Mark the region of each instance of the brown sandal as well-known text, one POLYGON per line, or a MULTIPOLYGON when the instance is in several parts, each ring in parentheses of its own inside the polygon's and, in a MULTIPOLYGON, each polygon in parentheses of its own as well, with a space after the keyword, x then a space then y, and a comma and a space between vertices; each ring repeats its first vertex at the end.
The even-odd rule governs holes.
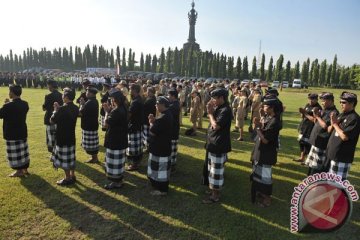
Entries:
POLYGON ((209 198, 203 200, 202 203, 205 204, 211 204, 219 202, 220 199, 218 198, 214 198, 210 196, 209 198))

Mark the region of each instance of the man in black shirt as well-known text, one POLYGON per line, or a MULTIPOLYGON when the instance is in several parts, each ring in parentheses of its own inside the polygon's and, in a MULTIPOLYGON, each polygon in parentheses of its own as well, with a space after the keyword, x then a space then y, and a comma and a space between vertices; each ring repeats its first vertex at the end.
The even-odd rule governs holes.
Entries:
POLYGON ((50 119, 50 123, 57 124, 56 139, 56 144, 51 159, 55 168, 62 168, 65 173, 65 178, 58 181, 57 180, 57 184, 62 186, 69 185, 75 183, 76 179, 75 174, 75 163, 76 159, 75 152, 75 130, 77 118, 79 114, 79 109, 73 102, 75 95, 75 91, 69 88, 65 88, 63 91, 63 101, 64 103, 61 107, 56 101, 54 104, 54 113, 50 119))
POLYGON ((130 162, 131 162, 127 169, 128 171, 132 171, 137 170, 141 160, 143 152, 142 151, 142 125, 144 110, 143 102, 140 94, 141 86, 136 84, 132 84, 130 88, 130 93, 132 101, 131 101, 129 109, 129 125, 128 142, 129 140, 127 151, 127 155, 130 162))
POLYGON ((354 156, 359 136, 360 130, 360 119, 359 115, 355 112, 355 108, 357 104, 357 95, 353 93, 347 92, 343 92, 340 97, 340 103, 342 112, 338 117, 334 114, 330 114, 331 124, 333 130, 330 137, 326 150, 327 162, 326 166, 329 168, 329 172, 341 176, 344 181, 346 179, 352 163, 354 159, 354 156))
POLYGON ((232 111, 229 105, 228 98, 228 90, 221 88, 217 88, 211 92, 211 101, 208 102, 207 107, 208 118, 210 122, 207 133, 206 148, 206 156, 203 173, 203 183, 210 188, 210 197, 202 201, 206 204, 218 202, 220 198, 220 190, 224 182, 224 165, 227 160, 227 153, 231 151, 230 130, 232 115, 232 111))
POLYGON ((8 177, 19 177, 26 176, 29 174, 27 170, 29 166, 30 162, 27 139, 27 129, 26 118, 29 107, 27 102, 22 100, 20 97, 22 93, 22 88, 18 85, 10 85, 9 90, 9 96, 11 100, 6 99, 4 104, 2 108, 0 108, 0 116, 3 120, 3 137, 6 141, 7 157, 10 167, 17 170, 8 177))
POLYGON ((84 79, 81 84, 82 84, 82 87, 84 91, 81 92, 80 96, 76 99, 76 103, 80 104, 81 99, 86 102, 87 101, 86 92, 87 86, 88 88, 90 84, 91 86, 91 84, 90 80, 86 79, 84 79))
POLYGON ((170 102, 170 104, 169 109, 172 114, 173 118, 173 126, 172 130, 171 147, 171 171, 175 173, 175 167, 177 160, 178 143, 180 127, 180 117, 179 117, 181 113, 180 110, 180 104, 178 100, 178 93, 176 89, 170 89, 168 92, 168 98, 170 102))
POLYGON ((143 144, 146 148, 148 151, 148 145, 149 127, 149 123, 148 116, 151 114, 156 115, 156 104, 155 89, 152 87, 148 87, 147 90, 147 97, 144 103, 144 107, 143 124, 143 129, 142 134, 143 140, 143 144))
POLYGON ((318 102, 318 95, 314 93, 309 93, 308 96, 309 103, 303 108, 299 108, 299 113, 301 113, 302 120, 299 126, 299 135, 298 137, 301 154, 299 159, 293 161, 299 162, 303 165, 305 164, 304 162, 306 155, 309 153, 311 146, 310 142, 309 144, 309 139, 314 123, 313 110, 317 111, 317 110, 321 109, 321 107, 318 102))
POLYGON ((43 111, 47 111, 45 113, 44 119, 44 123, 46 126, 46 140, 49 153, 50 152, 52 152, 55 145, 55 139, 56 125, 50 123, 50 118, 53 112, 54 108, 54 102, 58 102, 59 106, 63 104, 62 99, 62 94, 57 90, 58 88, 57 82, 51 79, 50 78, 47 82, 48 90, 49 88, 50 93, 45 96, 45 100, 43 106, 43 111))
POLYGON ((81 98, 80 105, 80 110, 82 134, 82 141, 81 145, 87 153, 87 154, 91 155, 91 159, 86 162, 89 163, 99 163, 98 157, 99 143, 98 130, 99 122, 98 124, 99 108, 99 104, 96 98, 97 89, 93 87, 88 87, 86 90, 86 98, 89 99, 85 102, 81 98))
POLYGON ((115 88, 109 91, 109 97, 111 100, 111 106, 107 102, 102 104, 106 113, 105 123, 106 125, 106 131, 104 145, 106 149, 105 165, 107 177, 111 183, 105 185, 105 189, 110 189, 119 188, 123 186, 123 173, 125 169, 126 155, 126 150, 128 146, 128 125, 127 110, 125 106, 125 97, 122 92, 115 88))
POLYGON ((170 103, 168 99, 163 96, 157 97, 156 107, 160 114, 160 116, 155 119, 154 115, 150 114, 148 118, 149 118, 150 127, 149 138, 149 150, 148 169, 147 171, 148 177, 152 185, 155 190, 151 192, 151 195, 158 196, 162 196, 167 194, 168 190, 169 181, 170 175, 171 161, 170 157, 171 153, 171 142, 172 132, 168 130, 173 128, 173 118, 172 114, 168 108, 170 103))
MULTIPOLYGON (((109 92, 111 88, 111 84, 105 83, 103 83, 103 88, 105 92, 104 94, 101 94, 101 104, 108 103, 110 106, 111 104, 111 103, 109 99, 109 92)), ((101 106, 100 113, 100 122, 102 131, 106 131, 105 124, 105 112, 103 106, 101 106)))
POLYGON ((321 103, 322 101, 323 110, 317 110, 312 113, 315 119, 315 124, 313 128, 308 142, 312 145, 308 156, 305 163, 309 168, 308 175, 322 172, 324 165, 326 157, 325 151, 332 129, 330 118, 330 114, 334 112, 338 116, 338 112, 334 104, 334 97, 332 93, 323 93, 320 95, 321 103))

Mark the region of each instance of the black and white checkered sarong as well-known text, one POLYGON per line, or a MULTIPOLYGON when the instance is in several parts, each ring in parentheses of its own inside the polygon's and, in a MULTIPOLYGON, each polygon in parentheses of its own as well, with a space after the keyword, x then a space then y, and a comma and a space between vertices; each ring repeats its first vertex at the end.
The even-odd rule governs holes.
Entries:
POLYGON ((333 173, 342 177, 342 181, 343 180, 347 179, 347 176, 350 170, 351 164, 352 163, 335 162, 337 161, 331 160, 330 165, 329 173, 333 173))
POLYGON ((60 168, 66 170, 74 170, 75 168, 75 163, 76 159, 75 152, 75 147, 74 145, 70 146, 63 146, 61 147, 57 145, 54 148, 53 155, 52 153, 51 159, 55 168, 60 168))
POLYGON ((30 161, 28 147, 27 140, 6 140, 7 160, 8 158, 9 166, 12 168, 20 169, 21 167, 26 166, 28 165, 30 161))
POLYGON ((258 164, 257 165, 253 165, 252 180, 258 182, 258 183, 267 184, 267 185, 272 184, 272 166, 263 164, 264 165, 258 164))
POLYGON ((149 152, 148 165, 148 169, 147 171, 148 177, 156 181, 161 182, 165 182, 169 181, 170 177, 171 162, 170 157, 171 156, 162 157, 156 156, 150 153, 149 152))
POLYGON ((84 149, 86 151, 92 154, 95 154, 99 149, 99 142, 98 131, 92 131, 82 130, 82 141, 81 145, 84 149))
POLYGON ((54 148, 55 144, 56 125, 54 124, 52 125, 46 125, 46 140, 48 149, 50 149, 54 148))
POLYGON ((309 153, 307 158, 305 162, 306 165, 313 169, 322 169, 326 159, 326 151, 322 149, 320 149, 312 145, 309 153))
POLYGON ((142 136, 141 131, 137 131, 137 132, 128 134, 128 147, 126 152, 128 156, 138 156, 142 154, 142 136))
POLYGON ((176 165, 177 159, 178 144, 178 140, 171 140, 171 165, 174 166, 176 165))
POLYGON ((148 148, 148 142, 149 130, 149 126, 145 124, 143 124, 142 136, 143 146, 146 146, 144 147, 148 148))
POLYGON ((209 152, 207 157, 208 159, 208 166, 209 176, 208 174, 209 182, 209 188, 212 189, 221 189, 224 183, 224 163, 225 163, 227 159, 227 155, 226 153, 220 154, 216 154, 209 152))
POLYGON ((118 150, 114 150, 106 148, 106 154, 105 161, 106 173, 109 178, 113 179, 117 179, 121 180, 123 178, 123 174, 125 166, 126 156, 126 149, 118 150))

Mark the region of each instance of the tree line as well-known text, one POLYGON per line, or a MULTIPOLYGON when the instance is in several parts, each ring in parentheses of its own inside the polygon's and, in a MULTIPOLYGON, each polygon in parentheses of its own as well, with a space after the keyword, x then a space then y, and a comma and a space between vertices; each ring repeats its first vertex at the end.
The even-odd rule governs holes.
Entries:
POLYGON ((360 65, 346 66, 342 66, 338 64, 336 54, 332 62, 327 62, 327 59, 320 62, 317 58, 312 61, 309 58, 301 64, 298 60, 294 65, 290 61, 284 62, 284 57, 282 53, 275 62, 271 55, 266 69, 265 63, 266 57, 263 53, 260 60, 253 56, 252 62, 247 56, 235 58, 218 52, 206 51, 195 51, 191 48, 186 52, 182 49, 177 48, 173 49, 169 47, 166 52, 163 47, 159 56, 141 53, 139 62, 135 61, 136 54, 131 48, 127 50, 118 46, 114 49, 107 50, 101 45, 88 45, 83 49, 77 46, 68 48, 55 48, 51 50, 44 48, 37 50, 30 47, 23 51, 22 55, 13 54, 12 49, 6 56, 0 55, 0 71, 7 71, 16 72, 35 67, 40 67, 50 69, 61 69, 65 71, 84 70, 88 67, 113 68, 120 67, 121 74, 127 71, 137 71, 167 73, 174 73, 179 76, 196 77, 206 77, 237 79, 241 80, 254 78, 269 81, 291 81, 296 78, 301 78, 304 83, 311 86, 345 86, 355 88, 359 87, 359 78, 360 65), (251 68, 249 65, 249 61, 251 61, 251 68))

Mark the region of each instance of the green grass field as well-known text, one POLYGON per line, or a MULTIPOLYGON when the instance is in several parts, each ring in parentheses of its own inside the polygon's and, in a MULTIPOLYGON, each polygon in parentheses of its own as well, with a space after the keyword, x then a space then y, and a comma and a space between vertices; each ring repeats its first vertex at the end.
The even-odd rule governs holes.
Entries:
MULTIPOLYGON (((114 191, 106 191, 101 187, 107 182, 102 165, 92 165, 84 163, 88 158, 80 146, 80 118, 77 127, 77 173, 78 183, 70 187, 58 187, 55 182, 63 177, 63 170, 55 171, 50 163, 45 141, 45 127, 43 123, 43 112, 41 106, 47 90, 33 89, 25 89, 22 98, 29 102, 30 108, 28 115, 29 143, 31 159, 30 177, 13 179, 6 176, 12 172, 6 160, 5 140, 0 141, 0 236, 1 240, 16 239, 232 239, 360 239, 360 202, 354 202, 352 219, 338 231, 324 234, 293 234, 289 232, 290 199, 294 188, 306 175, 307 169, 291 160, 299 156, 299 149, 297 141, 297 127, 300 120, 297 110, 299 106, 304 106, 307 100, 307 92, 287 89, 280 93, 280 98, 286 107, 284 118, 284 128, 281 132, 281 149, 278 155, 278 162, 273 171, 274 186, 272 207, 260 208, 251 204, 249 175, 251 171, 250 154, 253 144, 246 133, 247 142, 232 141, 233 150, 229 155, 229 159, 225 169, 225 183, 220 204, 204 205, 200 202, 205 196, 205 187, 200 184, 204 156, 205 130, 200 131, 197 137, 191 138, 183 135, 185 128, 189 126, 189 120, 185 117, 180 139, 177 172, 171 176, 170 191, 168 197, 152 197, 149 193, 151 189, 146 176, 147 155, 144 156, 140 172, 125 173, 125 188, 114 191)), ((360 193, 360 153, 358 144, 355 163, 351 170, 349 180, 360 193)), ((8 89, 3 87, 0 90, 0 101, 8 97, 8 89)), ((333 90, 338 106, 340 90, 333 90)), ((99 156, 103 164, 104 158, 104 150, 102 147, 99 156)), ((102 144, 105 133, 100 132, 102 144)), ((320 92, 324 89, 310 89, 315 92, 320 92)), ((232 133, 232 139, 236 138, 237 134, 232 133)), ((205 120, 204 127, 208 124, 205 120)))

